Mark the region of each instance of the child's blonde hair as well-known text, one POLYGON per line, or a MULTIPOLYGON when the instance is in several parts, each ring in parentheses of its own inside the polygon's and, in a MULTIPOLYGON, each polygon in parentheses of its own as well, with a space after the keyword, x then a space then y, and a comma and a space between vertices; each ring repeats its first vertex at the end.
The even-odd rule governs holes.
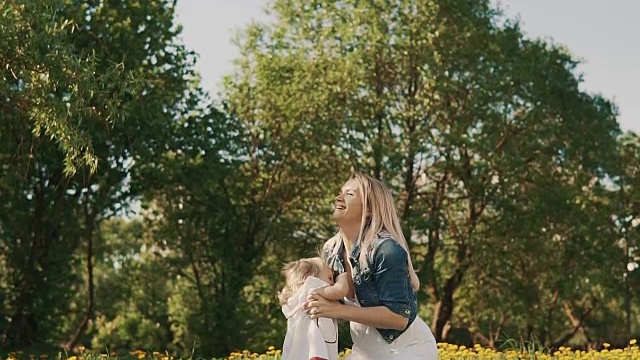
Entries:
POLYGON ((281 305, 286 304, 288 300, 304 283, 307 277, 312 276, 318 277, 326 265, 323 259, 319 257, 314 257, 310 258, 305 258, 290 262, 284 265, 282 272, 285 279, 285 287, 277 294, 281 305))

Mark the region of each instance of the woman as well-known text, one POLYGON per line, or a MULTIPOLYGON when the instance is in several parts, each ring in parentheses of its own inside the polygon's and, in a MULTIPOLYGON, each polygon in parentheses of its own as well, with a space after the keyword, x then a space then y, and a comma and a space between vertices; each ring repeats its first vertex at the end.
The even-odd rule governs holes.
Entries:
POLYGON ((328 300, 316 293, 310 293, 306 307, 312 318, 324 317, 349 321, 353 344, 349 360, 422 359, 438 359, 436 342, 428 326, 417 315, 418 308, 415 291, 420 286, 408 253, 408 247, 401 230, 393 198, 389 189, 378 180, 362 174, 356 173, 345 183, 336 199, 333 217, 339 227, 339 233, 325 243, 323 250, 325 259, 337 275, 347 271, 353 281, 346 304, 328 300))

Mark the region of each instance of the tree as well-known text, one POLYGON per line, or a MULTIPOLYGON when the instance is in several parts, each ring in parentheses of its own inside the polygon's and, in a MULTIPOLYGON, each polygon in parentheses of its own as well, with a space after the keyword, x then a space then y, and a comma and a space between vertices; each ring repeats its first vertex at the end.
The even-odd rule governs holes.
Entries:
MULTIPOLYGON (((92 349, 109 349, 109 351, 128 352, 134 349, 165 349, 176 355, 182 350, 172 345, 173 335, 171 328, 170 308, 176 281, 171 277, 157 275, 167 272, 167 266, 162 253, 157 251, 157 246, 149 230, 142 219, 127 220, 116 218, 102 222, 96 237, 95 258, 95 317, 92 325, 87 328, 89 343, 92 349)), ((86 291, 86 285, 78 284, 72 290, 83 295, 86 291)))
MULTIPOLYGON (((25 137, 33 134, 36 138, 49 137, 58 147, 64 156, 64 174, 73 174, 79 166, 86 166, 93 172, 97 167, 98 159, 94 153, 89 131, 91 126, 108 127, 124 118, 125 114, 118 99, 126 89, 116 87, 124 81, 132 86, 135 74, 118 60, 99 58, 93 48, 80 49, 68 40, 76 32, 82 32, 74 18, 65 16, 62 11, 66 6, 66 1, 59 0, 37 3, 11 0, 0 6, 2 14, 0 25, 5 40, 0 51, 2 63, 6 65, 3 71, 3 94, 9 100, 4 103, 6 114, 19 112, 30 131, 21 132, 20 136, 25 137)), ((18 155, 27 157, 29 150, 25 141, 18 155)))
MULTIPOLYGON (((493 236, 494 227, 512 221, 508 211, 515 206, 521 215, 538 218, 529 230, 539 234, 543 223, 550 221, 539 202, 547 189, 559 186, 575 194, 594 177, 603 178, 615 148, 618 129, 613 105, 602 98, 579 91, 580 77, 575 73, 576 61, 561 47, 524 37, 517 22, 506 19, 489 2, 439 1, 342 1, 326 2, 320 1, 274 1, 271 7, 274 23, 251 25, 245 32, 254 36, 250 46, 243 47, 237 67, 247 72, 244 79, 230 79, 254 85, 239 94, 249 110, 238 114, 240 120, 252 121, 256 129, 296 121, 299 127, 323 124, 331 130, 322 137, 336 163, 364 170, 392 185, 398 194, 403 221, 423 282, 422 297, 434 304, 432 328, 438 340, 445 340, 456 306, 454 300, 468 273, 499 241, 505 246, 513 239, 493 236), (307 78, 313 79, 309 86, 297 88, 304 95, 280 90, 307 78)), ((575 214, 559 212, 553 223, 570 230, 575 214)), ((536 247, 545 238, 527 236, 536 247)), ((278 143, 273 151, 283 151, 278 143)))
POLYGON ((100 222, 107 218, 125 213, 130 202, 141 194, 138 166, 155 161, 162 152, 177 117, 192 110, 198 92, 193 71, 193 56, 176 40, 181 29, 173 24, 173 1, 141 2, 117 1, 95 2, 54 1, 35 4, 18 2, 3 4, 1 29, 8 35, 0 56, 8 66, 3 71, 2 95, 5 99, 2 125, 2 177, 4 208, 1 225, 7 257, 6 293, 10 294, 4 314, 6 343, 17 347, 40 341, 64 341, 67 348, 73 347, 83 335, 95 312, 94 281, 93 277, 95 238, 100 222), (72 260, 77 252, 84 253, 86 271, 81 272, 87 281, 86 305, 71 304, 66 288, 77 281, 72 260), (59 333, 55 326, 68 328, 67 321, 78 321, 72 333, 59 333), (82 309, 70 318, 66 316, 71 308, 82 309))
POLYGON ((620 303, 624 304, 624 335, 620 336, 626 344, 639 329, 633 328, 634 318, 632 303, 632 298, 638 295, 632 290, 637 288, 640 276, 637 270, 640 257, 637 252, 640 244, 640 196, 638 191, 640 183, 640 170, 639 166, 640 152, 640 140, 637 133, 626 133, 619 140, 619 167, 613 174, 614 188, 610 195, 614 209, 612 219, 614 229, 617 236, 617 243, 622 251, 613 268, 617 270, 617 274, 623 276, 616 276, 617 282, 621 286, 623 295, 620 303))

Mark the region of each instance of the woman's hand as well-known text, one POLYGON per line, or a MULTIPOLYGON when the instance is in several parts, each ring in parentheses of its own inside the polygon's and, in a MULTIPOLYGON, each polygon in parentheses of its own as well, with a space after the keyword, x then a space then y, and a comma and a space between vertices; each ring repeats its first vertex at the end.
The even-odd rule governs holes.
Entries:
POLYGON ((319 294, 315 292, 311 292, 307 297, 307 301, 304 307, 306 310, 308 315, 310 315, 311 319, 315 319, 321 317, 337 319, 340 318, 341 310, 344 305, 343 305, 336 301, 328 300, 323 297, 319 294))

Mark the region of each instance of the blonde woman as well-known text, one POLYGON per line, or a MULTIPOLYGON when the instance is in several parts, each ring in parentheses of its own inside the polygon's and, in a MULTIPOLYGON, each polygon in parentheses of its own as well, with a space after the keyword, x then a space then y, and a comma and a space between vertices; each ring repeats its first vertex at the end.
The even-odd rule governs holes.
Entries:
POLYGON ((401 230, 394 200, 389 189, 381 181, 356 172, 344 185, 335 200, 333 216, 340 231, 323 245, 323 256, 336 274, 348 273, 353 281, 353 286, 349 291, 345 304, 328 300, 319 293, 313 292, 307 297, 306 310, 312 319, 329 318, 349 321, 353 344, 349 360, 438 359, 436 342, 429 327, 417 315, 418 306, 415 292, 419 285, 408 251, 408 246, 401 230))

